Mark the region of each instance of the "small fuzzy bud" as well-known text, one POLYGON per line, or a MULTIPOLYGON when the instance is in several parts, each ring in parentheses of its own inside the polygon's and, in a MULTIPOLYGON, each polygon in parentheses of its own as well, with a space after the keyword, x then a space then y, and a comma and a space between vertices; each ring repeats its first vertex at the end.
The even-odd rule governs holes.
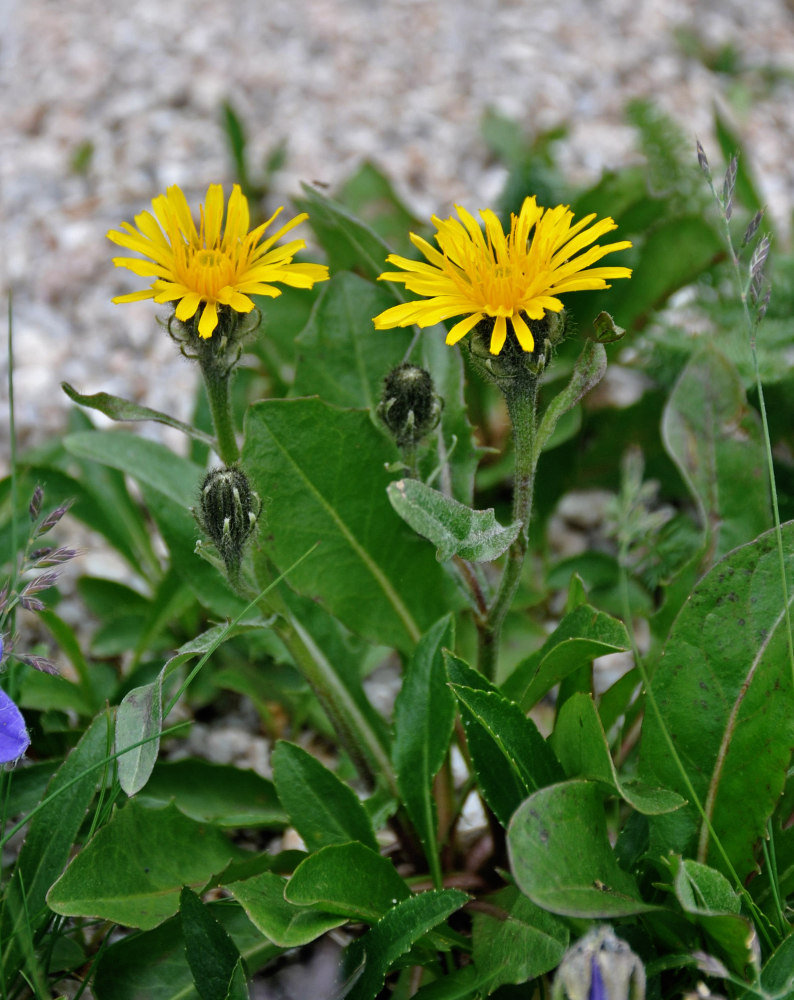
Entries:
POLYGON ((28 654, 18 656, 18 659, 35 669, 41 672, 55 676, 59 676, 59 671, 56 665, 51 661, 45 657, 28 654))
POLYGON ((45 610, 45 606, 43 602, 36 597, 22 596, 20 599, 20 603, 23 608, 32 612, 36 612, 45 610))
POLYGON ((606 312, 600 312, 593 322, 595 332, 594 335, 588 334, 589 337, 597 342, 604 344, 616 342, 624 337, 626 333, 626 330, 616 325, 611 315, 606 312))
POLYGON ((707 157, 703 147, 699 140, 697 140, 697 152, 698 162, 702 170, 707 177, 710 177, 710 170, 707 157))
POLYGON ((210 470, 202 484, 199 508, 194 513, 200 525, 216 547, 230 575, 235 577, 239 571, 245 547, 256 525, 261 505, 257 494, 251 490, 246 474, 237 466, 210 470))
POLYGON ((67 512, 71 505, 70 501, 58 507, 45 517, 38 529, 36 533, 36 537, 44 535, 56 525, 67 512))
POLYGON ((757 211, 749 223, 744 235, 742 242, 742 248, 748 245, 755 235, 762 220, 765 212, 765 207, 757 211))
POLYGON ((31 568, 37 568, 62 564, 77 556, 77 550, 66 547, 60 547, 56 548, 46 547, 30 553, 31 568))
POLYGON ((732 213, 732 208, 738 165, 738 161, 735 154, 731 159, 727 168, 723 184, 723 191, 722 198, 726 220, 730 220, 732 213))
POLYGON ((566 952, 558 968, 552 990, 552 1000, 644 1000, 646 991, 646 978, 643 964, 627 943, 616 936, 610 926, 600 926, 590 931, 566 952))
POLYGON ((40 574, 27 582, 21 594, 22 597, 28 597, 47 589, 55 585, 58 578, 57 572, 53 571, 50 571, 40 574))
POLYGON ((393 435, 399 448, 412 448, 438 425, 443 407, 443 401, 436 395, 432 378, 426 370, 405 362, 393 370, 385 378, 382 399, 377 408, 377 414, 393 435))
POLYGON ((44 494, 42 489, 38 484, 34 490, 29 506, 29 514, 31 521, 35 521, 38 517, 40 512, 44 494))

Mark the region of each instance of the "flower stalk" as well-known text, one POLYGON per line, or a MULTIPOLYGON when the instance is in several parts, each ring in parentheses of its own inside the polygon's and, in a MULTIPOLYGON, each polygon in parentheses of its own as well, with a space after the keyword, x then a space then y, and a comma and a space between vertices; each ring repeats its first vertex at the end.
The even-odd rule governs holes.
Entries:
POLYGON ((520 580, 529 545, 529 529, 538 456, 536 447, 538 376, 525 369, 519 376, 512 380, 503 380, 500 385, 505 398, 513 432, 514 450, 514 478, 512 520, 522 524, 520 532, 508 550, 499 588, 479 627, 478 666, 485 677, 491 680, 495 677, 503 623, 511 605, 520 580))

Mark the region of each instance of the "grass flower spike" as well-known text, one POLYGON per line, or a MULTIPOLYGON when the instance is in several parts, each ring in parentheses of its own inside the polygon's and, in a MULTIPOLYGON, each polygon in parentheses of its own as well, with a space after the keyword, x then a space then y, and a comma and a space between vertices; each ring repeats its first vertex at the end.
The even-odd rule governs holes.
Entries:
POLYGON ((498 218, 490 209, 481 211, 485 232, 467 210, 457 206, 459 219, 441 220, 434 216, 436 248, 418 235, 410 234, 413 243, 427 259, 425 263, 390 254, 387 260, 403 270, 383 273, 379 279, 403 283, 408 291, 426 297, 392 307, 373 319, 377 330, 412 325, 427 327, 453 317, 464 316, 449 331, 445 342, 455 344, 483 320, 493 320, 489 352, 498 355, 507 340, 508 320, 523 351, 532 352, 535 342, 527 320, 541 320, 547 312, 560 312, 564 307, 558 296, 571 291, 608 288, 607 279, 631 277, 631 270, 623 266, 593 267, 603 256, 632 246, 628 240, 601 246, 592 244, 617 226, 610 217, 594 223, 594 213, 574 223, 573 214, 566 205, 543 210, 534 197, 525 199, 518 216, 511 215, 510 232, 506 235, 498 218))
POLYGON ((255 308, 250 295, 278 296, 281 292, 273 282, 305 288, 328 278, 328 267, 311 263, 293 263, 293 256, 306 245, 300 238, 276 247, 279 239, 308 217, 301 213, 263 240, 265 233, 281 211, 280 207, 269 220, 249 232, 250 217, 248 203, 239 186, 235 184, 228 202, 224 226, 224 197, 221 185, 210 185, 197 228, 183 192, 176 184, 152 201, 153 215, 146 210, 135 217, 135 227, 122 221, 121 231, 111 230, 106 236, 121 247, 141 254, 144 259, 119 257, 113 259, 114 265, 127 268, 139 276, 155 278, 148 289, 114 297, 116 303, 152 298, 159 303, 176 302, 175 315, 182 322, 191 320, 203 305, 197 332, 202 339, 210 338, 218 324, 218 308, 225 306, 239 313, 249 313, 255 308))

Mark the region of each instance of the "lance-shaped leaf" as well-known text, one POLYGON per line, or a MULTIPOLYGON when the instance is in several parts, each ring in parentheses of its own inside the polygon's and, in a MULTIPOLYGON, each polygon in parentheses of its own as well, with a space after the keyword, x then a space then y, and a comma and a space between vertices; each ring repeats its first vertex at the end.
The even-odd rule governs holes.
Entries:
POLYGON ((119 783, 127 795, 131 796, 144 787, 157 760, 162 722, 162 692, 163 670, 156 680, 127 692, 117 710, 115 733, 115 748, 117 752, 125 751, 118 758, 118 771, 119 783))
POLYGON ((615 769, 602 725, 592 698, 589 694, 579 692, 571 695, 562 706, 550 741, 568 778, 586 778, 602 782, 639 812, 648 815, 672 812, 685 804, 685 799, 669 789, 653 788, 635 779, 622 780, 615 769))
POLYGON ((607 362, 606 352, 602 344, 588 340, 575 364, 569 383, 554 398, 547 407, 539 425, 533 447, 536 457, 540 455, 545 445, 550 439, 560 417, 575 406, 584 395, 600 382, 606 372, 607 362))
POLYGON ((144 421, 149 420, 169 426, 212 448, 217 447, 214 439, 204 432, 164 413, 138 404, 120 397, 103 392, 87 395, 80 394, 68 382, 62 382, 61 387, 70 399, 79 404, 96 410, 117 421, 144 421))
POLYGON ((608 838, 602 793, 594 782, 569 781, 541 789, 530 796, 516 811, 508 830, 508 850, 513 874, 519 888, 541 907, 562 915, 587 918, 626 916, 656 909, 642 901, 632 877, 619 867, 608 838))
POLYGON ((581 604, 565 616, 543 645, 520 663, 502 685, 502 691, 526 711, 539 701, 554 685, 576 670, 596 657, 615 652, 622 652, 630 648, 630 640, 622 622, 586 604, 581 604))
POLYGON ((466 903, 469 896, 458 890, 443 890, 419 893, 399 903, 394 907, 362 937, 353 943, 348 950, 345 963, 348 971, 360 969, 363 961, 363 970, 351 989, 344 994, 349 1000, 374 1000, 382 988, 386 973, 392 964, 409 951, 413 944, 466 903))
POLYGON ((475 562, 492 561, 505 552, 516 538, 521 528, 520 521, 503 528, 496 520, 493 508, 482 511, 476 511, 415 479, 403 479, 391 483, 387 489, 388 498, 396 512, 418 533, 437 546, 436 558, 441 561, 457 556, 475 562))
POLYGON ((500 822, 506 826, 516 808, 533 790, 563 779, 563 771, 551 748, 544 740, 533 721, 480 674, 458 658, 446 652, 447 671, 452 689, 461 704, 461 714, 473 767, 483 795, 500 822))
POLYGON ((317 759, 297 745, 279 740, 272 754, 272 766, 277 793, 294 826, 310 850, 333 844, 359 841, 374 850, 377 846, 369 817, 355 793, 317 759))
POLYGON ((402 686, 395 702, 393 759, 399 791, 406 808, 421 840, 433 872, 439 879, 436 812, 432 789, 433 781, 446 756, 454 723, 455 700, 447 685, 443 649, 454 645, 454 620, 449 614, 435 624, 419 642, 406 669, 402 686))
POLYGON ((665 408, 662 424, 663 441, 697 503, 708 541, 707 559, 709 564, 738 545, 748 542, 770 526, 770 510, 766 464, 760 420, 756 411, 748 405, 743 385, 736 369, 722 353, 708 343, 689 362, 679 378, 665 408))
MULTIPOLYGON (((651 818, 651 850, 673 851, 711 865, 731 877, 723 852, 741 881, 755 868, 756 849, 783 789, 794 742, 794 708, 779 555, 774 530, 726 555, 698 584, 675 621, 652 682, 658 713, 647 705, 640 747, 640 776, 649 783, 665 785, 691 801, 691 790, 681 776, 680 761, 723 849, 718 850, 694 802, 674 814, 651 818)), ((782 528, 785 569, 791 580, 794 569, 794 521, 782 528)))
POLYGON ((318 554, 292 572, 289 583, 300 592, 319 601, 350 628, 374 641, 412 649, 423 632, 455 603, 448 581, 423 542, 411 533, 388 504, 386 493, 389 478, 384 466, 396 460, 396 449, 373 425, 366 411, 338 409, 313 398, 290 400, 267 400, 253 405, 248 411, 243 461, 265 505, 268 556, 284 571, 319 540, 318 554))
POLYGON ((231 936, 192 890, 184 886, 180 895, 180 914, 186 954, 196 988, 203 1000, 235 1000, 248 997, 240 954, 231 936))

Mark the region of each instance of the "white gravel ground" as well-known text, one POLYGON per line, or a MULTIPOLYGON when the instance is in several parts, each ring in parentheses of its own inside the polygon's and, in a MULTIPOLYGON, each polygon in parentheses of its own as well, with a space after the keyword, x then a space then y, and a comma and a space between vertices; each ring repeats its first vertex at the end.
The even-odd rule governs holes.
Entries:
MULTIPOLYGON (((636 156, 622 110, 630 97, 652 96, 714 151, 711 129, 714 102, 728 112, 740 132, 775 217, 785 226, 794 192, 794 37, 792 13, 782 0, 695 2, 684 0, 484 0, 101 0, 0 0, 0 206, 3 289, 13 288, 17 420, 23 446, 62 428, 69 403, 57 387, 64 378, 85 392, 107 390, 186 416, 195 375, 154 322, 151 302, 113 307, 110 295, 136 287, 134 278, 113 268, 105 232, 144 207, 170 183, 178 182, 196 205, 209 183, 233 179, 218 114, 223 99, 231 100, 249 129, 254 164, 283 139, 289 159, 276 181, 276 197, 284 201, 304 179, 336 184, 368 157, 384 167, 416 212, 446 214, 457 200, 474 209, 490 204, 500 188, 504 172, 490 161, 479 131, 483 111, 492 106, 511 116, 530 134, 567 122, 571 130, 562 152, 566 171, 583 181, 636 156), (734 78, 717 76, 681 48, 681 33, 697 36, 707 48, 735 45, 747 70, 734 78), (76 174, 70 164, 85 142, 94 149, 86 172, 76 174)), ((7 466, 6 419, 0 420, 0 465, 7 466)), ((5 350, 0 365, 5 398, 5 350)))

